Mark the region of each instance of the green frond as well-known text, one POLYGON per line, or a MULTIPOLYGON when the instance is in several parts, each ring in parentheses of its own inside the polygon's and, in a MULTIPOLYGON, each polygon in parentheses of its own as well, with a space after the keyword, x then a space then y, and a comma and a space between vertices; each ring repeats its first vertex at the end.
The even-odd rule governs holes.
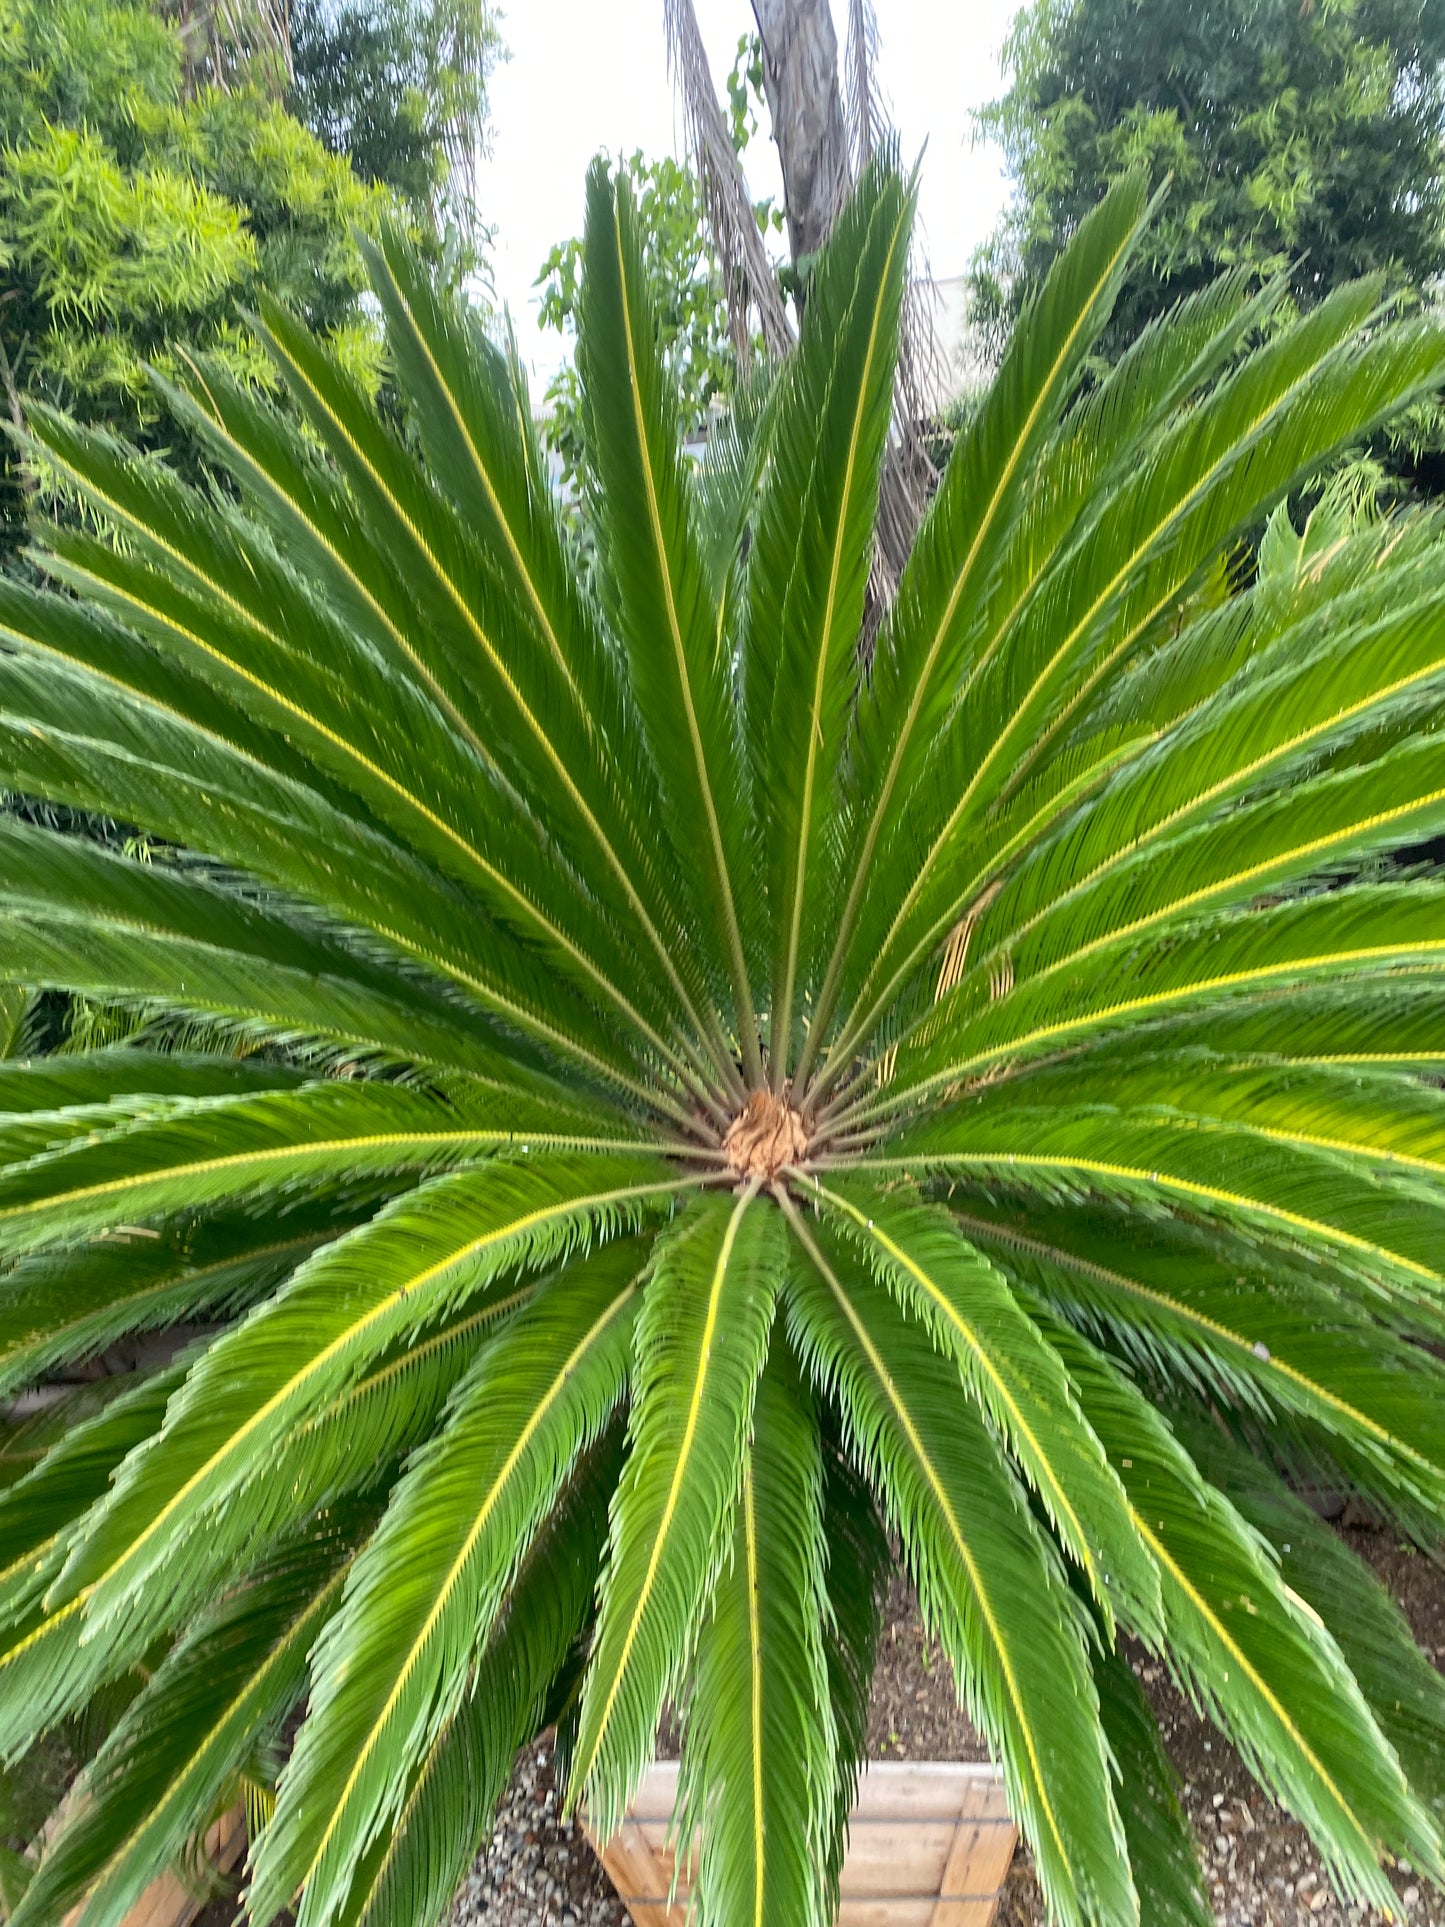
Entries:
POLYGON ((714 979, 731 987, 735 1024, 750 1079, 761 1065, 741 922, 741 892, 753 865, 738 743, 731 716, 731 665, 717 649, 713 606, 673 400, 666 389, 629 184, 597 162, 589 175, 584 285, 579 316, 578 364, 596 464, 599 557, 610 614, 628 660, 634 696, 660 784, 663 818, 673 849, 687 855, 679 872, 714 979))
POLYGON ((767 879, 772 1007, 770 1050, 773 1088, 781 1088, 793 1060, 793 1029, 825 945, 836 885, 838 849, 830 804, 837 783, 854 686, 880 479, 892 404, 894 364, 917 190, 877 164, 863 178, 835 225, 830 247, 810 279, 799 347, 780 377, 754 530, 743 651, 743 692, 753 760, 752 785, 767 879))
MULTIPOLYGON (((591 726, 553 650, 539 649, 530 612, 519 607, 465 521, 444 502, 425 473, 406 461, 360 389, 303 327, 275 306, 266 306, 265 336, 291 394, 341 470, 370 541, 406 562, 411 632, 419 618, 435 648, 446 652, 447 687, 472 689, 484 707, 478 740, 482 756, 496 760, 534 813, 606 894, 625 901, 672 981, 686 1018, 698 1021, 684 977, 649 915, 596 803, 587 771, 596 766, 591 726)), ((503 785, 493 803, 493 814, 509 804, 512 789, 503 785)), ((544 886, 548 870, 533 863, 532 887, 544 886)), ((572 907, 586 911, 586 896, 572 889, 572 907)), ((526 825, 518 822, 515 842, 526 845, 526 825)))
POLYGON ((765 1361, 784 1252, 781 1222, 753 1181, 735 1196, 715 1193, 696 1200, 657 1244, 637 1325, 628 1461, 614 1502, 612 1528, 571 1776, 571 1797, 585 1795, 592 1824, 604 1837, 614 1830, 649 1756, 664 1701, 683 1677, 714 1579, 731 1542, 757 1383, 765 1361))
POLYGON ((1340 292, 1248 359, 1199 406, 1187 410, 1120 481, 1113 501, 1090 517, 1078 542, 1043 573, 989 671, 970 685, 940 736, 932 770, 913 798, 904 845, 889 855, 905 891, 864 987, 911 970, 963 909, 954 892, 967 871, 967 846, 990 806, 1040 757, 1073 712, 1183 594, 1193 577, 1245 523, 1342 442, 1437 378, 1443 348, 1433 327, 1361 335, 1372 316, 1376 290, 1366 283, 1340 292), (971 745, 989 745, 974 764, 971 745))
POLYGON ((163 1423, 168 1401, 184 1377, 184 1359, 169 1371, 141 1380, 117 1379, 101 1411, 70 1412, 71 1425, 28 1474, 4 1492, 6 1564, 0 1577, 0 1758, 10 1763, 22 1757, 32 1740, 66 1716, 77 1712, 143 1657, 144 1643, 83 1643, 81 1617, 74 1605, 49 1612, 43 1596, 63 1566, 74 1527, 89 1507, 103 1500, 109 1481, 129 1453, 153 1439, 163 1423))
MULTIPOLYGON (((478 891, 501 924, 554 951, 565 975, 608 985, 616 1003, 622 971, 615 935, 566 865, 538 861, 536 823, 513 787, 501 781, 488 748, 448 724, 433 699, 357 641, 253 533, 232 518, 219 543, 200 498, 137 473, 101 436, 83 434, 57 419, 45 421, 52 460, 64 459, 103 509, 123 512, 127 534, 143 539, 152 523, 163 523, 167 537, 148 561, 58 529, 43 565, 138 631, 164 658, 202 675, 300 746, 327 780, 338 782, 459 885, 478 891), (300 617, 284 638, 274 626, 276 607, 294 607, 300 617)), ((492 992, 515 1019, 530 1000, 546 1028, 547 980, 495 934, 486 959, 503 981, 492 992)), ((542 736, 548 769, 565 773, 565 756, 523 704, 542 736)), ((471 990, 484 989, 489 969, 474 967, 461 976, 471 990)), ((508 707, 517 692, 503 677, 508 707)))
MULTIPOLYGON (((37 986, 62 987, 99 998, 151 1001, 267 1026, 278 1040, 323 1037, 394 1058, 456 1066, 487 1076, 506 1075, 506 1049, 482 1014, 448 1001, 438 990, 394 981, 389 994, 378 982, 378 971, 299 919, 288 919, 269 906, 243 904, 234 893, 184 869, 111 854, 76 837, 9 823, 0 825, 0 858, 5 866, 0 898, 0 933, 8 956, 37 986)), ((499 998, 492 1006, 519 1021, 522 1013, 499 998)))
POLYGON ((1030 1840, 1050 1909, 1063 1922, 1139 1920, 1090 1668, 1088 1622, 986 1424, 959 1400, 957 1367, 933 1348, 926 1327, 903 1316, 822 1228, 816 1233, 790 1208, 797 1249, 788 1296, 789 1326, 816 1381, 840 1406, 850 1449, 880 1492, 914 1578, 926 1624, 947 1653, 961 1698, 1005 1770, 1011 1809, 1030 1840))
POLYGON ((1230 1449, 1218 1433, 1210 1440, 1191 1426, 1188 1441, 1197 1461, 1243 1516, 1273 1546, 1283 1580, 1327 1625, 1418 1796, 1430 1809, 1438 1827, 1445 1816, 1445 1681, 1421 1651, 1402 1611, 1363 1561, 1303 1503, 1251 1456, 1230 1449))
POLYGON ((1436 1829, 1407 1785, 1394 1753, 1375 1721, 1337 1645, 1320 1619, 1291 1598, 1265 1545, 1218 1491, 1207 1485, 1163 1421, 1122 1375, 1082 1341, 1057 1328, 1054 1338, 1071 1370, 1083 1407, 1118 1468, 1161 1569, 1167 1633, 1164 1655, 1195 1699, 1235 1743, 1253 1772, 1305 1823, 1343 1892, 1375 1906, 1392 1906, 1378 1862, 1382 1850, 1405 1854, 1427 1869, 1439 1866, 1436 1829))
POLYGON ((264 1528, 268 1509, 285 1505, 285 1496, 254 1476, 297 1424, 322 1411, 396 1341, 529 1271, 541 1270, 667 1206, 686 1181, 636 1160, 621 1164, 556 1155, 521 1159, 434 1179, 315 1255, 295 1274, 288 1290, 212 1345, 173 1405, 159 1448, 133 1459, 79 1536, 52 1600, 80 1603, 91 1629, 155 1620, 198 1575, 213 1583, 233 1550, 264 1528))
POLYGON ((1387 1151, 1374 1160, 1326 1140, 1312 1142, 1305 1113, 1296 1127, 1265 1134, 1245 1123, 1180 1106, 1090 1104, 1086 1098, 1062 1117, 1026 1079, 1016 1089, 1005 1083, 905 1134, 889 1157, 868 1160, 877 1168, 930 1169, 1031 1190, 1043 1198, 1081 1198, 1090 1189, 1119 1200, 1149 1219, 1185 1211, 1313 1255, 1353 1274, 1389 1301, 1437 1313, 1445 1274, 1437 1270, 1442 1199, 1427 1178, 1391 1169, 1387 1151))
POLYGON ((413 1770, 399 1815, 358 1863, 350 1892, 335 1917, 339 1927, 432 1927, 446 1912, 491 1823, 497 1802, 509 1781, 518 1747, 536 1734, 554 1708, 557 1685, 575 1665, 576 1638, 590 1608, 606 1535, 606 1505, 620 1466, 620 1424, 614 1424, 605 1440, 587 1456, 527 1553, 458 1711, 413 1770))
POLYGON ((827 1551, 823 1514, 823 1472, 815 1413, 785 1349, 775 1348, 758 1388, 730 1548, 714 1585, 711 1608, 700 1632, 687 1709, 677 1821, 678 1839, 702 1838, 695 1883, 701 1920, 725 1927, 823 1927, 831 1917, 823 1876, 835 1849, 835 1745, 823 1635, 827 1551))
POLYGON ((4 1563, 0 1567, 0 1624, 8 1631, 35 1605, 64 1561, 66 1529, 105 1493, 114 1470, 132 1449, 154 1435, 164 1420, 168 1399, 184 1378, 182 1367, 140 1379, 122 1378, 109 1391, 107 1404, 88 1415, 71 1411, 68 1424, 48 1450, 39 1440, 36 1462, 0 1494, 0 1534, 4 1563))
POLYGON ((432 473, 467 523, 484 534, 491 557, 516 588, 594 740, 589 764, 596 808, 603 812, 635 865, 644 854, 639 827, 654 792, 631 704, 599 624, 583 591, 550 492, 540 494, 529 461, 522 418, 526 398, 515 390, 513 368, 483 332, 477 316, 436 292, 424 262, 399 230, 390 226, 379 244, 362 243, 387 320, 389 343, 407 390, 424 456, 432 473), (627 772, 628 792, 618 785, 619 767, 627 772))
POLYGON ((293 1544, 192 1629, 168 1654, 88 1767, 72 1816, 48 1848, 12 1922, 37 1927, 76 1907, 77 1927, 118 1927, 150 1881, 181 1857, 191 1837, 205 1828, 236 1775, 278 1729, 305 1686, 307 1654, 337 1603, 350 1557, 340 1522, 333 1522, 293 1544))
POLYGON ((60 1366, 84 1363, 123 1337, 183 1323, 225 1321, 271 1294, 288 1274, 336 1226, 306 1228, 292 1217, 283 1229, 251 1223, 206 1225, 189 1239, 171 1240, 122 1235, 106 1246, 91 1246, 77 1254, 49 1254, 18 1264, 0 1278, 0 1397, 60 1366))
POLYGON ((1210 1232, 1182 1223, 1133 1228, 1097 1211, 1032 1211, 1025 1216, 972 1201, 959 1215, 967 1236, 1050 1300, 1060 1315, 1113 1348, 1144 1374, 1171 1380, 1194 1395, 1225 1397, 1246 1409, 1297 1417, 1322 1428, 1400 1494, 1431 1508, 1438 1505, 1445 1448, 1439 1367, 1426 1351, 1379 1327, 1370 1300, 1278 1257, 1263 1262, 1257 1248, 1223 1246, 1210 1232))
POLYGON ((1154 1715, 1127 1661, 1117 1651, 1094 1659, 1094 1674, 1101 1719, 1118 1776, 1118 1798, 1130 1860, 1140 1897, 1141 1917, 1155 1927, 1212 1927, 1215 1917, 1208 1900, 1201 1865, 1201 1848, 1181 1804, 1177 1777, 1162 1744, 1154 1715))
MULTIPOLYGON (((585 1114, 474 1085, 446 1101, 400 1084, 332 1080, 257 1097, 176 1099, 133 1118, 89 1114, 90 1131, 52 1151, 26 1147, 0 1173, 0 1234, 12 1255, 53 1243, 74 1243, 125 1225, 165 1221, 201 1206, 254 1206, 262 1200, 289 1201, 406 1173, 414 1181, 500 1153, 547 1156, 569 1149, 614 1158, 634 1152, 645 1166, 655 1158, 654 1147, 627 1122, 595 1132, 585 1114)), ((43 1120, 28 1121, 32 1140, 46 1129, 43 1120)))
POLYGON ((1099 949, 1062 983, 1057 976, 1038 982, 971 982, 941 1005, 936 1029, 911 1050, 899 1052, 886 1107, 980 1077, 997 1064, 1117 1038, 1121 1032, 1269 995, 1276 1010, 1287 1008, 1286 996, 1347 980, 1377 992, 1382 977, 1432 965, 1439 954, 1441 888, 1428 881, 1383 886, 1365 883, 1260 908, 1246 918, 1226 912, 1203 918, 1153 947, 1125 937, 1099 949))
POLYGON ((1081 1568, 1112 1636, 1115 1599, 1135 1632, 1157 1638, 1160 1627, 1158 1573, 1130 1518, 1122 1487, 1077 1406, 1064 1369, 1013 1296, 1006 1279, 980 1250, 965 1239, 947 1212, 891 1192, 845 1183, 819 1183, 816 1193, 869 1267, 906 1309, 929 1327, 941 1349, 956 1360, 965 1385, 1040 1498, 1059 1538, 1081 1568))
POLYGON ((265 1919, 300 1889, 302 1927, 333 1920, 348 1891, 353 1867, 368 1842, 396 1820, 413 1770, 458 1711, 474 1666, 532 1536, 553 1505, 577 1458, 593 1443, 625 1388, 643 1255, 626 1243, 559 1272, 484 1350, 451 1401, 442 1429, 413 1459, 392 1493, 385 1516, 352 1568, 341 1604, 314 1654, 307 1716, 281 1781, 277 1809, 254 1861, 250 1904, 265 1919))

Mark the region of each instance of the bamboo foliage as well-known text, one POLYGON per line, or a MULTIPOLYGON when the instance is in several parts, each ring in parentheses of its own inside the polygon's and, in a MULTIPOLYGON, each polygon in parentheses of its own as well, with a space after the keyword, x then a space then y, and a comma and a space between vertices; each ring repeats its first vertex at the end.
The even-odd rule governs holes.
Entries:
POLYGON ((1439 1880, 1445 1705, 1389 1602, 1290 1496, 1299 1468, 1357 1491, 1427 1545, 1445 1525, 1442 886, 1392 853, 1445 828, 1441 531, 1428 512, 1359 527, 1327 498, 1302 528, 1288 502, 1336 448, 1445 380, 1445 338, 1352 287, 1292 326, 1233 279, 1189 298, 1101 377, 1090 354, 1152 208, 1125 179, 1078 230, 951 458, 866 668, 858 649, 885 462, 914 189, 875 157, 815 271, 798 346, 697 472, 680 453, 625 186, 590 177, 580 367, 591 450, 586 567, 537 466, 520 374, 392 233, 369 256, 406 419, 384 419, 291 316, 262 318, 287 411, 197 362, 168 400, 235 485, 206 497, 110 440, 37 415, 35 436, 96 509, 90 529, 37 529, 39 587, 0 584, 0 787, 145 833, 107 846, 17 812, 0 821, 0 952, 8 984, 81 995, 131 1027, 119 1044, 27 1057, 26 997, 7 991, 0 1082, 0 1393, 10 1399, 134 1334, 173 1334, 159 1365, 11 1425, 0 1439, 0 1748, 9 1760, 107 1694, 126 1703, 12 1918, 102 1927, 244 1787, 256 1820, 243 1904, 257 1927, 429 1927, 480 1845, 518 1744, 557 1721, 574 1801, 604 1830, 622 1813, 672 1710, 704 1924, 790 1927, 831 1918, 893 1549, 1003 1770, 1055 1917, 1071 1927, 1200 1926, 1197 1853, 1122 1639, 1158 1654, 1313 1835, 1343 1892, 1383 1902, 1386 1853, 1439 1880))

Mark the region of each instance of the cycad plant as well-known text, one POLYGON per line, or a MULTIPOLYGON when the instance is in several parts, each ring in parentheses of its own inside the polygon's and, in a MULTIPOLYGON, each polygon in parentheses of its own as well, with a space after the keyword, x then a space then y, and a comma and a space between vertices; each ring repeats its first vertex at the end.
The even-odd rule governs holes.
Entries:
POLYGON ((830 1917, 889 1561, 900 1556, 1006 1782, 1057 1921, 1180 1927, 1209 1919, 1194 1847, 1128 1654, 1157 1653, 1314 1837, 1344 1891, 1385 1905, 1385 1854, 1440 1878, 1445 1696, 1393 1606, 1280 1477, 1293 1467, 1367 1499, 1428 1543, 1445 1519, 1445 1100, 1426 1074, 1444 1058, 1445 890, 1394 859, 1445 822, 1443 546, 1428 517, 1352 528, 1326 509, 1299 534, 1279 504, 1338 449, 1445 378, 1440 331, 1384 315, 1368 282, 1286 324, 1281 292, 1228 280, 1180 305, 1102 377, 1089 354, 1149 212, 1138 182, 1121 183, 1077 233, 959 441, 872 651, 859 652, 914 195, 883 166, 866 177, 809 283, 801 342, 751 426, 720 427, 701 468, 678 448, 626 191, 591 176, 580 355, 590 447, 587 570, 559 519, 517 371, 392 236, 371 261, 401 404, 387 420, 285 312, 264 317, 284 410, 201 366, 171 403, 231 481, 210 496, 55 417, 34 432, 95 511, 37 558, 56 586, 0 589, 0 782, 144 834, 128 854, 14 811, 0 828, 0 976, 171 1019, 124 1044, 2 1068, 0 1389, 24 1388, 134 1329, 183 1327, 172 1363, 113 1392, 0 1497, 0 1745, 11 1759, 118 1681, 128 1697, 13 1919, 110 1924, 244 1782, 262 1789, 244 1899, 250 1921, 406 1927, 435 1919, 477 1848, 518 1744, 555 1720, 572 1789, 603 1834, 618 1820, 670 1707, 683 1735, 681 1825, 701 1828, 700 1919, 711 1927, 804 1927, 830 1917))

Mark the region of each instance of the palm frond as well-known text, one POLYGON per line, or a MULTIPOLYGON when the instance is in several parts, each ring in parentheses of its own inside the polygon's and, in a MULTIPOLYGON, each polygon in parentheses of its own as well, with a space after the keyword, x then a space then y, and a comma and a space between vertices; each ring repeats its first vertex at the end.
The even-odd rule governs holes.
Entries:
POLYGON ((1373 1302, 1279 1258, 1263 1264, 1257 1251, 1221 1249, 1218 1240, 1184 1223, 1133 1229, 1099 1212, 989 1212, 980 1202, 960 1217, 968 1236, 1049 1298, 1058 1313, 1118 1351, 1141 1371, 1250 1408, 1298 1417, 1322 1428, 1372 1465, 1381 1481, 1432 1508, 1445 1455, 1436 1366, 1426 1351, 1380 1328, 1373 1302))
POLYGON ((1199 1871, 1170 1770, 1120 1641, 1137 1636, 1308 1827, 1346 1895, 1386 1906, 1390 1854, 1445 1888, 1445 1696, 1393 1607, 1291 1493, 1306 1481, 1354 1494, 1433 1553, 1444 1543, 1445 889, 1432 873, 1445 815, 1444 519, 1430 510, 1364 519, 1319 475, 1338 451, 1445 378, 1445 335, 1430 314, 1398 320, 1367 279, 1290 318, 1287 274, 1252 292, 1242 272, 1191 293, 1104 369, 1091 352, 1153 211, 1131 175, 1079 226, 959 440, 910 559, 900 541, 917 444, 905 270, 915 195, 878 135, 866 5, 852 8, 860 181, 800 291, 796 349, 710 93, 690 5, 668 0, 673 46, 703 103, 704 190, 745 243, 723 265, 740 352, 753 303, 776 361, 694 451, 682 448, 629 189, 592 173, 580 303, 584 492, 564 507, 545 469, 520 359, 393 229, 364 244, 391 371, 379 405, 333 350, 275 305, 258 320, 273 387, 195 359, 156 392, 211 480, 38 409, 33 441, 87 512, 37 531, 26 578, 0 581, 0 1721, 7 1761, 74 1718, 96 1757, 47 1858, 0 1863, 0 1905, 101 1927, 245 1791, 256 1833, 245 1918, 326 1927, 433 1927, 487 1829, 517 1745, 555 1724, 557 1769, 599 1833, 619 1822, 669 1707, 685 1731, 680 1827, 698 1843, 698 1927, 822 1925, 836 1911, 889 1569, 900 1557, 1006 1783, 1058 1921, 1204 1927, 1199 1871))
POLYGON ((1445 1687, 1436 1668, 1424 1656, 1402 1611, 1362 1560, 1279 1480, 1272 1478, 1253 1456, 1230 1448, 1221 1436, 1207 1440, 1190 1427, 1190 1446, 1197 1460, 1255 1530, 1269 1542, 1279 1560, 1282 1579, 1328 1626, 1417 1793, 1430 1809, 1438 1826, 1445 1811, 1445 1687))
POLYGON ((1159 1625, 1158 1574, 1128 1515, 1122 1488, 1075 1402, 1064 1370, 1010 1292, 1007 1281, 961 1233, 949 1214, 876 1189, 819 1182, 816 1191, 868 1265, 908 1311, 928 1325, 942 1349, 956 1359, 964 1383, 1042 1500, 1060 1540, 1080 1566, 1112 1633, 1113 1598, 1117 1597, 1133 1630, 1157 1636, 1159 1625))
POLYGON ((936 1353, 922 1324, 910 1324, 789 1207, 798 1252, 789 1289, 790 1328, 816 1380, 840 1404, 850 1448, 884 1498, 891 1525, 903 1542, 926 1622, 948 1655, 962 1699, 1004 1766, 1012 1808, 1030 1839, 1047 1899, 1062 1920, 1139 1917, 1089 1666, 1087 1625, 1057 1559, 1030 1517, 1023 1495, 983 1422, 960 1409, 956 1367, 936 1353))
POLYGON ((815 1415, 786 1353, 775 1352, 759 1384, 730 1549, 714 1586, 711 1609, 699 1635, 696 1665, 687 1707, 677 1826, 680 1840, 702 1837, 695 1883, 706 1918, 819 1927, 830 1917, 822 1875, 833 1852, 835 1750, 822 1631, 826 1554, 823 1526, 823 1472, 815 1415))
POLYGON ((399 1814, 359 1863, 347 1900, 334 1916, 339 1927, 389 1927, 400 1919, 430 1927, 443 1915, 486 1833, 520 1745, 534 1735, 554 1707, 557 1684, 574 1665, 575 1643, 592 1599, 606 1535, 606 1500, 620 1468, 620 1423, 582 1463, 555 1510, 534 1539, 471 1680, 469 1695, 414 1770, 399 1814))
POLYGON ((228 1552, 264 1526, 267 1508, 286 1501, 253 1474, 293 1427, 357 1381, 387 1346, 523 1271, 536 1270, 634 1224, 686 1186, 665 1168, 649 1174, 644 1163, 540 1156, 434 1179, 319 1253, 296 1273, 288 1290, 210 1348, 168 1416, 163 1449, 134 1458, 77 1540, 53 1601, 82 1603, 90 1627, 165 1615, 190 1570, 210 1575, 224 1569, 228 1552), (155 1585, 161 1570, 170 1574, 165 1591, 155 1585), (246 1504, 231 1502, 243 1487, 246 1504))
POLYGON ((302 1889, 304 1927, 332 1919, 348 1893, 353 1867, 369 1841, 396 1821, 414 1770, 458 1712, 472 1672, 521 1560, 578 1458, 594 1442, 623 1392, 638 1295, 640 1255, 625 1244, 561 1271, 483 1351, 453 1399, 440 1432, 413 1459, 391 1495, 386 1515, 353 1566, 342 1600, 314 1655, 307 1717, 281 1782, 276 1811, 252 1867, 251 1905, 265 1917, 302 1889))
POLYGON ((347 1541, 336 1523, 285 1550, 189 1633, 167 1656, 90 1764, 71 1818, 48 1848, 13 1921, 43 1923, 74 1907, 86 1927, 117 1927, 151 1880, 181 1856, 190 1837, 204 1828, 241 1769, 276 1731, 305 1684, 308 1651, 336 1605, 349 1562, 347 1541))
POLYGON ((1210 1927, 1215 1917, 1208 1901, 1200 1863, 1201 1849, 1181 1804, 1177 1777, 1162 1745, 1153 1714, 1127 1661, 1117 1652, 1094 1660, 1094 1674, 1102 1723, 1119 1777, 1119 1803, 1130 1859, 1140 1894, 1141 1916, 1155 1927, 1210 1927))
POLYGON ((1336 1644, 1322 1623, 1290 1598, 1265 1547, 1219 1492, 1207 1485, 1157 1413, 1098 1355, 1060 1331, 1054 1335, 1074 1376, 1081 1402, 1123 1477, 1144 1532, 1155 1549, 1164 1583, 1168 1659, 1194 1696, 1237 1745, 1251 1768, 1304 1821, 1342 1890, 1376 1906, 1391 1906, 1377 1857, 1384 1847, 1434 1867, 1440 1854, 1433 1824, 1411 1791, 1336 1644))
POLYGON ((579 320, 578 354, 583 396, 597 452, 601 554, 614 623, 628 656, 636 699, 660 784, 665 819, 678 852, 689 850, 700 827, 700 859, 682 872, 714 974, 731 987, 746 1070, 755 1078, 761 1063, 739 911, 739 895, 750 865, 739 750, 731 724, 729 666, 718 651, 706 567, 679 441, 679 429, 658 347, 629 184, 596 164, 589 176, 584 289, 579 320))
POLYGON ((811 282, 799 350, 780 379, 749 569, 743 683, 755 760, 751 776, 767 877, 772 939, 772 1078, 776 1090, 788 1074, 799 990, 811 978, 837 865, 828 807, 842 757, 892 398, 892 382, 915 193, 877 167, 866 175, 837 222, 828 255, 811 282))
POLYGON ((605 1835, 614 1829, 648 1757, 664 1701, 679 1682, 718 1568, 730 1541, 756 1387, 766 1353, 782 1261, 781 1226, 753 1182, 734 1197, 710 1195, 695 1202, 658 1244, 635 1335, 637 1362, 626 1468, 618 1492, 571 1777, 572 1795, 585 1794, 593 1824, 605 1835))

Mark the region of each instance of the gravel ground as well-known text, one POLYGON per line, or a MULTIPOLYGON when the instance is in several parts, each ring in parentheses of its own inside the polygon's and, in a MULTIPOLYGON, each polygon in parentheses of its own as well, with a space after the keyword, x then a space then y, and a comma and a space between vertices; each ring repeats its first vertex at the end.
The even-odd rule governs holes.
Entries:
MULTIPOLYGON (((1189 1708, 1156 1666, 1141 1662, 1138 1669, 1185 1787, 1185 1801, 1205 1851, 1212 1903, 1221 1927, 1385 1927, 1382 1915, 1336 1900, 1302 1829, 1262 1796, 1227 1743, 1189 1708)), ((630 1927, 581 1832, 560 1820, 547 1745, 526 1751, 489 1845, 455 1901, 450 1927, 630 1927)), ((948 1667, 923 1632, 905 1586, 894 1584, 870 1713, 869 1751, 876 1758, 982 1758, 977 1737, 954 1702, 948 1667)), ((1399 1597, 1422 1647, 1438 1664, 1445 1664, 1445 1574, 1385 1534, 1354 1526, 1343 1535, 1399 1597)), ((1020 1850, 1006 1886, 996 1927, 1043 1927, 1044 1912, 1028 1854, 1020 1850)), ((1400 1902, 1396 1919, 1406 1927, 1445 1927, 1445 1897, 1431 1893, 1403 1862, 1389 1872, 1400 1902)))
POLYGON ((561 1818, 559 1794, 553 1776, 550 1740, 528 1747, 520 1756, 512 1785, 498 1812, 491 1839, 453 1902, 450 1927, 631 1927, 630 1915, 623 1909, 579 1827, 561 1818))

